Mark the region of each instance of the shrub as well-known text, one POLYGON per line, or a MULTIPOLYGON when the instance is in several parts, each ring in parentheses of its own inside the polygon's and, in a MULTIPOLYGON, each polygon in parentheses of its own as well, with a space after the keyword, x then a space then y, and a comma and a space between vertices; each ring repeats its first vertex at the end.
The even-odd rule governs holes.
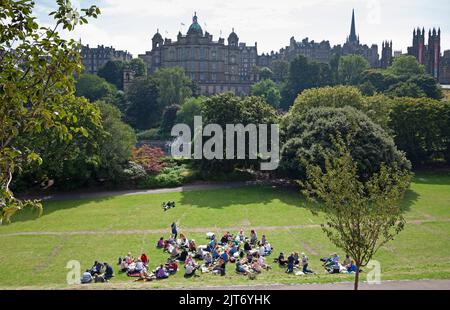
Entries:
POLYGON ((161 138, 159 132, 159 128, 150 128, 152 129, 145 130, 140 132, 136 134, 136 136, 139 141, 146 140, 158 140, 161 138))
POLYGON ((163 159, 165 155, 163 151, 159 148, 155 147, 151 147, 147 145, 143 145, 138 148, 134 148, 132 152, 132 156, 133 160, 144 168, 147 173, 156 173, 162 170, 165 166, 163 159))

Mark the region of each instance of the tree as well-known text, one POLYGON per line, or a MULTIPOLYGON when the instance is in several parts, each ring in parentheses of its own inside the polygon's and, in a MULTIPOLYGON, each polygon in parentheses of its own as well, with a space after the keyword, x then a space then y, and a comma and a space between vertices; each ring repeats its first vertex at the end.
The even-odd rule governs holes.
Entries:
POLYGON ((192 96, 192 81, 185 73, 183 68, 174 67, 172 68, 168 68, 158 69, 152 76, 157 84, 159 92, 159 102, 162 107, 165 107, 174 104, 181 105, 184 101, 188 97, 192 96))
POLYGON ((287 77, 289 70, 289 62, 285 60, 276 60, 271 63, 271 66, 273 74, 273 78, 276 82, 280 82, 284 81, 287 77))
POLYGON ((125 66, 129 69, 131 69, 134 73, 136 78, 137 77, 146 76, 147 74, 147 67, 144 61, 140 58, 133 58, 133 59, 126 63, 125 66))
POLYGON ((300 94, 295 101, 289 112, 291 114, 296 114, 303 113, 314 107, 334 107, 338 108, 347 106, 351 106, 357 109, 362 109, 363 105, 363 98, 361 92, 356 87, 350 86, 338 86, 330 87, 326 87, 309 89, 300 94))
POLYGON ((404 97, 419 98, 426 97, 426 95, 424 91, 416 84, 411 82, 400 82, 396 84, 391 86, 386 92, 387 95, 391 97, 404 97))
POLYGON ((252 85, 251 90, 251 95, 255 96, 259 96, 263 98, 268 103, 275 108, 278 108, 279 105, 281 100, 281 96, 280 91, 276 83, 270 79, 266 79, 252 85))
POLYGON ((186 124, 193 130, 194 120, 194 116, 201 116, 202 104, 206 99, 206 97, 190 97, 185 100, 177 114, 177 123, 181 123, 186 124))
POLYGON ((389 126, 393 133, 397 147, 405 152, 407 156, 415 166, 431 163, 435 160, 446 160, 450 164, 450 103, 447 101, 440 101, 427 98, 414 99, 412 98, 392 98, 392 108, 389 119, 389 126))
POLYGON ((361 84, 370 83, 374 87, 377 92, 384 92, 392 86, 400 81, 399 77, 391 73, 387 70, 375 69, 370 69, 362 72, 361 84))
POLYGON ((24 207, 32 206, 43 209, 38 201, 21 201, 15 198, 10 188, 14 173, 26 167, 30 162, 43 161, 29 142, 19 140, 19 136, 38 134, 46 128, 54 128, 63 139, 70 139, 73 134, 80 132, 87 135, 86 130, 78 125, 70 110, 73 105, 79 105, 87 111, 92 110, 91 118, 95 121, 95 108, 86 102, 76 100, 73 95, 73 72, 80 74, 81 66, 78 43, 72 39, 68 41, 60 38, 58 32, 60 28, 71 31, 78 25, 87 23, 87 17, 96 17, 101 11, 95 6, 81 10, 81 14, 64 0, 57 0, 57 10, 49 14, 55 18, 55 24, 49 27, 40 27, 33 15, 34 2, 5 0, 0 7, 0 60, 2 67, 0 71, 0 141, 0 222, 9 221, 13 214, 24 207))
POLYGON ((323 169, 327 154, 336 155, 336 151, 333 146, 333 140, 340 136, 346 138, 345 143, 349 146, 352 157, 357 164, 360 180, 367 180, 384 165, 388 167, 396 167, 409 170, 412 166, 403 153, 397 149, 392 138, 379 126, 372 121, 363 113, 349 106, 341 108, 324 107, 318 108, 310 108, 306 113, 298 114, 298 113, 286 115, 281 123, 281 129, 283 145, 281 151, 281 159, 280 164, 281 172, 293 179, 304 180, 306 176, 306 169, 308 165, 320 165, 323 169))
POLYGON ((363 57, 359 55, 346 55, 339 58, 338 75, 338 80, 341 84, 348 85, 355 85, 359 84, 362 78, 362 73, 370 67, 370 66, 367 60, 363 57))
POLYGON ((319 203, 319 210, 323 210, 326 218, 326 224, 322 224, 322 228, 330 241, 354 259, 356 267, 354 289, 358 290, 360 268, 366 266, 381 246, 392 240, 404 229, 405 221, 403 217, 400 202, 409 186, 411 178, 410 171, 382 165, 379 170, 367 180, 363 181, 359 178, 358 164, 353 159, 349 150, 350 146, 341 141, 336 143, 339 154, 325 156, 325 168, 315 165, 308 166, 307 181, 302 184, 304 188, 303 193, 310 199, 319 203))
POLYGON ((411 77, 408 81, 408 82, 413 83, 418 86, 421 90, 428 98, 437 99, 442 99, 443 97, 442 91, 441 88, 436 80, 431 75, 425 74, 423 75, 418 75, 411 77))
POLYGON ((128 102, 125 114, 125 119, 133 128, 143 130, 156 127, 158 126, 161 120, 162 113, 164 109, 164 105, 158 100, 159 96, 158 85, 154 78, 148 77, 137 77, 130 86, 126 94, 127 102, 128 102))
MULTIPOLYGON (((207 98, 202 105, 202 115, 204 124, 217 124, 225 129, 227 124, 241 124, 245 126, 249 124, 276 124, 278 120, 276 111, 260 97, 247 97, 241 98, 231 93, 224 93, 207 98)), ((244 167, 249 167, 257 164, 259 160, 248 160, 249 149, 247 145, 245 155, 246 159, 242 160, 201 160, 201 168, 210 171, 231 172, 238 164, 244 167)), ((223 138, 223 145, 226 145, 226 136, 224 133, 223 138)), ((224 152, 224 158, 226 157, 224 152)))
POLYGON ((282 89, 282 108, 288 109, 295 99, 302 91, 306 89, 328 85, 331 80, 331 71, 328 65, 321 64, 317 62, 308 60, 305 56, 300 55, 290 63, 288 77, 282 89))
POLYGON ((167 107, 165 109, 162 116, 162 121, 161 125, 160 132, 163 137, 170 137, 171 131, 176 122, 177 117, 177 113, 180 109, 180 106, 175 104, 167 107))
POLYGON ((260 75, 261 80, 271 79, 273 77, 273 73, 271 69, 267 67, 262 67, 259 72, 259 77, 260 75))
POLYGON ((88 99, 92 102, 107 97, 114 97, 117 92, 116 87, 112 84, 109 83, 104 79, 96 75, 90 74, 82 74, 77 80, 75 86, 76 90, 75 95, 80 97, 82 96, 88 99))
POLYGON ((403 55, 394 58, 393 64, 388 69, 388 71, 395 75, 400 76, 404 76, 421 75, 425 74, 425 67, 419 63, 415 57, 410 55, 403 55))
POLYGON ((113 105, 105 102, 100 101, 95 103, 100 108, 102 119, 102 126, 105 134, 98 136, 98 148, 99 164, 96 170, 96 175, 98 180, 104 179, 111 180, 115 182, 120 182, 123 181, 118 179, 131 156, 131 152, 136 143, 136 136, 133 129, 128 125, 122 122, 121 119, 122 115, 119 109, 113 105))
POLYGON ((108 61, 103 67, 98 70, 98 76, 102 77, 103 78, 108 82, 116 86, 117 89, 122 90, 123 90, 123 71, 125 64, 123 61, 119 60, 116 60, 112 61, 108 61))

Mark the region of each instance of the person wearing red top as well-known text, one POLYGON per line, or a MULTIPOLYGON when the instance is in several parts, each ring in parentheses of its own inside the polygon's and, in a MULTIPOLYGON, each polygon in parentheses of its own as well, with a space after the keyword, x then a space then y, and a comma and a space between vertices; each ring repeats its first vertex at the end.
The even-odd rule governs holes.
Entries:
POLYGON ((149 262, 148 258, 145 253, 142 253, 140 258, 143 264, 146 266, 148 265, 148 260, 149 262))

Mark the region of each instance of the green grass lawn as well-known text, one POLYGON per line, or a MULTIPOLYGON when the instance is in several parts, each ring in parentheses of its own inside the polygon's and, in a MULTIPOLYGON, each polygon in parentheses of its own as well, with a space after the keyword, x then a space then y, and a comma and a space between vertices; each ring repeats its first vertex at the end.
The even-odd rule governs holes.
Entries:
MULTIPOLYGON (((224 277, 205 274, 198 278, 184 279, 181 272, 167 280, 144 283, 149 287, 185 287, 203 285, 212 285, 331 282, 352 280, 352 275, 327 275, 321 266, 319 258, 335 250, 317 225, 323 222, 323 217, 311 215, 310 209, 315 207, 304 201, 298 193, 278 188, 260 186, 233 189, 213 190, 160 194, 119 196, 87 200, 46 202, 44 215, 37 219, 28 211, 20 212, 12 224, 0 226, 0 288, 28 287, 65 288, 68 260, 79 260, 83 268, 87 268, 97 259, 115 264, 118 257, 124 255, 129 251, 136 255, 143 251, 147 253, 152 268, 165 261, 168 255, 155 248, 156 240, 163 235, 168 236, 170 223, 177 220, 181 232, 186 229, 188 237, 196 239, 198 244, 206 243, 204 230, 210 228, 219 235, 227 228, 243 228, 247 230, 257 226, 259 235, 265 233, 275 249, 275 255, 279 252, 304 251, 310 256, 310 266, 318 275, 302 276, 288 275, 274 264, 273 269, 258 276, 255 281, 234 273, 234 265, 228 264, 228 274, 224 277), (176 200, 177 207, 167 212, 161 210, 161 201, 176 200), (21 232, 29 232, 31 235, 13 235, 21 232), (53 234, 37 235, 33 232, 44 232, 53 234)), ((403 202, 407 224, 406 229, 392 242, 383 247, 375 257, 381 264, 383 280, 438 278, 450 279, 450 173, 431 174, 423 173, 417 175, 403 202)), ((133 279, 117 273, 111 284, 134 286, 133 279)), ((272 261, 273 255, 267 260, 272 261)))

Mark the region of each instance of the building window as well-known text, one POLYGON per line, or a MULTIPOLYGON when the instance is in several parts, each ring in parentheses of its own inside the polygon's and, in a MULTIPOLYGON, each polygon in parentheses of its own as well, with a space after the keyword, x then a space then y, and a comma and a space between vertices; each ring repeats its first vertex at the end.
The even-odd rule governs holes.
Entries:
POLYGON ((211 79, 214 81, 218 80, 217 79, 217 77, 216 73, 212 73, 211 75, 211 79))

